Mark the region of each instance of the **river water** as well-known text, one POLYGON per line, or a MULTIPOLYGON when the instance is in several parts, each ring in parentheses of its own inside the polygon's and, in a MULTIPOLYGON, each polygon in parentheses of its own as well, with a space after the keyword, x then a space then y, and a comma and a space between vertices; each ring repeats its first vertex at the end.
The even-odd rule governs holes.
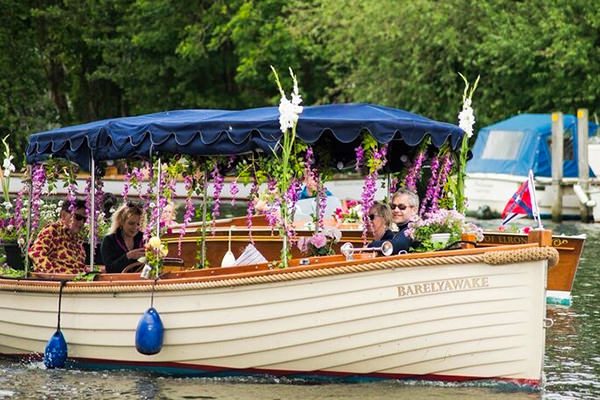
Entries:
MULTIPOLYGON (((247 399, 265 400, 288 399, 386 399, 395 398, 428 399, 518 399, 600 399, 600 301, 600 224, 584 224, 569 222, 559 225, 549 225, 557 233, 575 234, 586 233, 588 237, 575 282, 572 307, 548 306, 548 316, 556 322, 547 332, 546 351, 544 371, 546 381, 544 389, 539 392, 524 391, 508 385, 483 382, 467 384, 445 384, 415 381, 384 381, 356 384, 308 384, 304 382, 273 378, 238 378, 232 379, 182 378, 162 377, 134 371, 46 370, 41 361, 17 361, 0 358, 0 399, 247 399)), ((489 227, 496 226, 498 221, 479 222, 489 227)))

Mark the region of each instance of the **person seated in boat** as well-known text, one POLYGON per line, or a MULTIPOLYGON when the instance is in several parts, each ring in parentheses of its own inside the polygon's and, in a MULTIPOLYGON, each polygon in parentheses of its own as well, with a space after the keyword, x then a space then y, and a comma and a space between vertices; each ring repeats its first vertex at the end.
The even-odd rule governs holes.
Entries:
POLYGON ((172 233, 172 228, 179 226, 175 219, 175 205, 172 201, 168 201, 161 213, 161 227, 165 227, 167 229, 167 233, 172 233))
POLYGON ((418 216, 419 202, 419 197, 414 191, 403 188, 394 193, 391 200, 390 207, 391 208, 393 221, 396 225, 398 229, 398 234, 404 234, 408 226, 409 222, 418 216))
POLYGON ((143 239, 143 234, 141 231, 143 211, 140 205, 133 202, 129 201, 118 209, 112 216, 112 224, 109 233, 104 239, 102 243, 101 250, 102 256, 105 263, 107 273, 121 273, 126 267, 133 268, 142 264, 136 260, 145 254, 143 239))
POLYGON ((401 251, 408 251, 412 244, 412 240, 402 233, 394 233, 392 229, 394 225, 392 212, 389 206, 386 204, 376 202, 370 209, 369 212, 368 217, 370 221, 370 229, 373 235, 373 241, 368 244, 368 247, 381 247, 384 241, 390 241, 393 246, 393 250, 392 254, 397 254, 401 251))
POLYGON ((66 200, 62 202, 59 220, 49 224, 42 229, 27 253, 33 262, 33 271, 45 273, 57 273, 78 274, 86 271, 85 259, 86 255, 83 245, 83 239, 79 234, 84 225, 87 218, 86 211, 86 204, 84 200, 79 199, 72 201, 66 200))
MULTIPOLYGON (((299 196, 299 200, 307 199, 316 197, 318 192, 318 183, 315 178, 314 173, 306 173, 304 180, 304 185, 301 191, 299 196)), ((332 196, 331 192, 325 188, 325 196, 332 196)))
POLYGON ((108 192, 103 194, 101 205, 102 205, 102 211, 104 214, 104 218, 107 220, 111 219, 112 215, 114 212, 118 202, 117 197, 113 194, 108 192))

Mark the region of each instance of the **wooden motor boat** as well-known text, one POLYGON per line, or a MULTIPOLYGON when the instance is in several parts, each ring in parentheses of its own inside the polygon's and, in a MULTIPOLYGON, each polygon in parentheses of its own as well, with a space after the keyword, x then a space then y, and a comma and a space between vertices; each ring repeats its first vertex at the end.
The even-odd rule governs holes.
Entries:
MULTIPOLYGON (((531 243, 426 253, 348 260, 339 255, 292 261, 289 268, 274 268, 272 264, 166 272, 158 281, 141 279, 139 273, 117 274, 100 274, 95 281, 69 281, 63 289, 61 326, 68 345, 68 365, 96 368, 141 368, 168 374, 219 376, 268 374, 293 377, 349 380, 381 378, 411 378, 451 381, 491 379, 538 386, 542 375, 545 334, 545 281, 547 265, 556 261, 557 250, 531 243), (164 324, 164 345, 158 354, 147 356, 136 352, 135 332, 140 316, 150 306, 151 296, 164 324)), ((42 353, 55 328, 60 276, 35 275, 31 278, 18 280, 0 279, 0 354, 23 357, 42 353)))

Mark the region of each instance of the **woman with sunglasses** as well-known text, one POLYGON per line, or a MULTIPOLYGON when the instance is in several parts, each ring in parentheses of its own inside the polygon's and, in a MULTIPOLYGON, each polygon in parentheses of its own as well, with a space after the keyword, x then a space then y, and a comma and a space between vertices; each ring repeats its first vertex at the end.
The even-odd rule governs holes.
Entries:
POLYGON ((394 234, 391 229, 393 225, 392 214, 389 206, 382 203, 375 203, 371 208, 368 215, 370 222, 370 230, 373 235, 373 242, 369 243, 369 247, 378 247, 384 241, 392 241, 394 234))
POLYGON ((390 241, 393 246, 393 250, 392 254, 397 254, 401 251, 408 251, 413 244, 411 239, 404 234, 408 221, 401 231, 395 233, 390 229, 394 226, 393 215, 389 205, 379 203, 375 203, 369 212, 369 218, 371 222, 371 232, 372 230, 374 240, 367 247, 380 247, 384 241, 390 241))
POLYGON ((85 258, 85 251, 83 245, 83 240, 79 233, 84 225, 87 218, 84 200, 77 200, 73 202, 66 200, 62 202, 59 220, 49 224, 42 229, 28 252, 29 256, 33 262, 33 268, 34 272, 78 274, 86 271, 85 258))
POLYGON ((132 202, 128 202, 120 207, 112 216, 112 222, 110 233, 103 239, 101 250, 107 273, 118 273, 125 272, 141 265, 137 260, 145 254, 143 239, 143 234, 141 231, 143 211, 140 206, 132 202))

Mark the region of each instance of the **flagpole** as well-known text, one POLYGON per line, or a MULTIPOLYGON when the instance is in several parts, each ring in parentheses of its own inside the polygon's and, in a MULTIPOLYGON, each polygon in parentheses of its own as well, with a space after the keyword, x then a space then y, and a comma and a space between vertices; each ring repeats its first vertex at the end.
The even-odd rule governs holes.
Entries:
POLYGON ((536 218, 538 222, 538 229, 543 229, 541 218, 537 201, 537 197, 536 193, 533 173, 531 169, 530 168, 528 177, 532 203, 532 212, 534 216, 534 218, 536 218))

